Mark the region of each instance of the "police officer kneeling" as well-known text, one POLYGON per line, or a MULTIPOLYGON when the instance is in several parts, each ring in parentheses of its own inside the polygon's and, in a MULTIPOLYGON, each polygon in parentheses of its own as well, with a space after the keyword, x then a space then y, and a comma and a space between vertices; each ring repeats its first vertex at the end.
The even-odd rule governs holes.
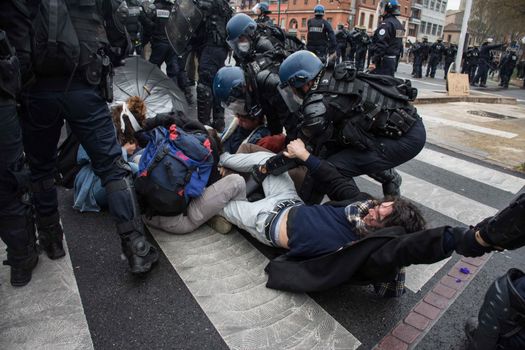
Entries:
MULTIPOLYGON (((302 118, 299 125, 302 139, 311 146, 315 154, 320 154, 335 166, 346 177, 354 177, 364 174, 373 175, 380 172, 383 177, 391 176, 390 180, 395 181, 394 176, 385 172, 415 157, 424 146, 426 138, 425 127, 415 108, 409 103, 417 96, 417 90, 410 86, 410 81, 358 72, 350 62, 344 62, 335 66, 333 71, 328 70, 315 55, 307 51, 298 51, 287 58, 281 65, 279 75, 281 82, 280 91, 287 104, 292 107, 295 103, 302 118), (296 105, 298 100, 302 101, 301 106, 296 105)), ((388 178, 380 179, 383 184, 384 193, 388 178)))

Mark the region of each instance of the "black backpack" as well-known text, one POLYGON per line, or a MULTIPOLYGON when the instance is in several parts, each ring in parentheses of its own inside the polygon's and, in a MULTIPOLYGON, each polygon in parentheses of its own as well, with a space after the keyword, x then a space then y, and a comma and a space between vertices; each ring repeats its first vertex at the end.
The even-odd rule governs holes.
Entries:
POLYGON ((33 23, 35 33, 33 53, 33 61, 35 72, 44 76, 67 76, 73 74, 79 64, 80 50, 80 46, 77 34, 70 17, 68 7, 65 0, 41 0, 40 4, 33 23))

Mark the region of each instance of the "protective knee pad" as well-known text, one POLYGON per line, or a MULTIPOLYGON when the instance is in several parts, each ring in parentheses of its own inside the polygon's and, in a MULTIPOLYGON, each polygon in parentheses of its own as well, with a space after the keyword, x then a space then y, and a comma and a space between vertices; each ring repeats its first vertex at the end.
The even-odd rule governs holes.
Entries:
POLYGON ((202 124, 210 125, 210 117, 213 105, 213 97, 211 87, 200 83, 197 86, 197 99, 198 119, 202 124))

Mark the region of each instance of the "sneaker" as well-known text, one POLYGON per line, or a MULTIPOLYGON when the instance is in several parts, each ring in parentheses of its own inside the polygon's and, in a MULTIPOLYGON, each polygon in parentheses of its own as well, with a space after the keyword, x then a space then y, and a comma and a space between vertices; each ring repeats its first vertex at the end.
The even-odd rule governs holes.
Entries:
POLYGON ((207 225, 211 228, 219 233, 224 234, 231 232, 232 228, 232 224, 229 222, 223 217, 219 215, 216 215, 207 221, 207 225))

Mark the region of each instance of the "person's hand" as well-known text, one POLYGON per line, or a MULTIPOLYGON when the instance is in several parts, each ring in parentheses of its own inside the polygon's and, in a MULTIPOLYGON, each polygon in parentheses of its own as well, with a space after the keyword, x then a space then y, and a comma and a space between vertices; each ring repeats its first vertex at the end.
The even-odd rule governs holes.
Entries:
POLYGON ((374 71, 376 69, 376 65, 373 63, 372 63, 368 66, 368 70, 370 71, 374 71))
POLYGON ((134 154, 137 148, 137 147, 136 143, 129 143, 129 142, 125 144, 124 143, 123 147, 126 151, 126 153, 130 156, 134 154))
POLYGON ((283 153, 286 157, 291 158, 297 158, 303 161, 306 161, 310 155, 310 153, 306 148, 304 143, 301 139, 297 139, 290 142, 287 147, 287 151, 283 153))
POLYGON ((221 166, 219 166, 218 169, 221 177, 225 177, 227 175, 227 171, 226 168, 225 168, 221 166))

